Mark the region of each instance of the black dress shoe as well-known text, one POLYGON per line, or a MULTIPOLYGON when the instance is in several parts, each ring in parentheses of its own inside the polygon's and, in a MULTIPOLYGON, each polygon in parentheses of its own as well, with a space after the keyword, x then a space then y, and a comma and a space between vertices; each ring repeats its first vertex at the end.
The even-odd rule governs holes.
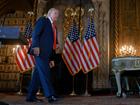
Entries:
POLYGON ((32 99, 26 99, 27 102, 43 102, 43 100, 41 99, 36 98, 32 99))
POLYGON ((59 100, 54 96, 50 96, 48 99, 49 104, 50 103, 53 103, 59 100))

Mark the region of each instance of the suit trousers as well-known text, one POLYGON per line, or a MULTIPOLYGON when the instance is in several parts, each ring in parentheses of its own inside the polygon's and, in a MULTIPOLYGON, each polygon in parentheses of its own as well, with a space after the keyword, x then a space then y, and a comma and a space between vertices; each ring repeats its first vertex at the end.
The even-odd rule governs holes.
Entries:
POLYGON ((50 96, 55 95, 54 92, 54 90, 51 82, 51 78, 50 74, 51 76, 49 64, 49 59, 43 59, 39 56, 35 56, 35 59, 36 63, 35 68, 32 74, 32 77, 28 92, 27 98, 30 99, 32 99, 36 97, 36 94, 41 84, 41 86, 42 86, 45 97, 49 97, 50 96))

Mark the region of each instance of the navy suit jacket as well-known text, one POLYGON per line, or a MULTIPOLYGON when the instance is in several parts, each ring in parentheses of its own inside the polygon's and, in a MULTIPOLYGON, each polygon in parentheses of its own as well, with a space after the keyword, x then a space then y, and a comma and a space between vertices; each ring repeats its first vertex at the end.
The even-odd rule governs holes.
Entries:
POLYGON ((53 34, 53 30, 51 22, 49 19, 50 18, 40 17, 35 24, 34 31, 33 29, 32 36, 32 48, 37 47, 41 48, 40 49, 40 53, 39 57, 40 57, 45 60, 45 59, 48 60, 48 59, 51 54, 53 50, 53 40, 54 42, 53 34))
POLYGON ((37 47, 41 48, 40 49, 40 53, 39 56, 35 56, 36 65, 32 77, 31 85, 30 85, 28 97, 34 98, 36 93, 38 89, 38 87, 40 84, 41 82, 41 85, 43 88, 44 93, 46 97, 48 97, 54 95, 54 92, 53 87, 51 83, 50 71, 49 62, 50 58, 49 60, 51 53, 52 55, 53 49, 53 40, 54 42, 53 34, 53 30, 51 22, 48 18, 42 17, 40 17, 37 21, 35 25, 34 29, 32 33, 32 48, 37 47))

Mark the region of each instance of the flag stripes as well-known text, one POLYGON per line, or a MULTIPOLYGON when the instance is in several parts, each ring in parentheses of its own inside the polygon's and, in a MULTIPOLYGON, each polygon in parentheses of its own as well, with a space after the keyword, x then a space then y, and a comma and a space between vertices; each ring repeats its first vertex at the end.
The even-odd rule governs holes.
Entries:
POLYGON ((84 40, 82 48, 82 54, 81 59, 82 69, 84 73, 88 73, 91 69, 92 70, 98 66, 99 62, 99 47, 96 39, 96 35, 95 31, 93 18, 89 18, 88 23, 87 31, 86 32, 83 40, 84 40))
POLYGON ((33 67, 34 67, 35 63, 34 57, 28 54, 27 53, 28 47, 25 45, 20 45, 16 50, 16 63, 17 63, 19 68, 21 72, 23 72, 27 71, 33 67))
POLYGON ((16 53, 15 51, 16 55, 16 62, 20 70, 20 72, 24 72, 29 70, 35 66, 35 60, 33 56, 28 54, 27 53, 28 50, 30 45, 31 45, 32 41, 31 39, 32 35, 31 36, 32 30, 32 21, 30 20, 28 21, 27 22, 27 23, 25 27, 24 37, 27 39, 28 43, 28 45, 19 45, 16 49, 16 53))
POLYGON ((76 24, 74 20, 70 29, 70 31, 66 39, 63 50, 62 55, 62 57, 65 63, 68 68, 68 69, 72 75, 74 75, 79 72, 81 68, 80 57, 80 53, 81 45, 79 37, 77 25, 76 24))
POLYGON ((69 39, 67 38, 64 46, 63 55, 62 54, 63 59, 65 62, 71 74, 74 75, 80 71, 80 63, 79 54, 80 56, 79 51, 79 47, 77 46, 81 46, 79 45, 79 41, 78 43, 76 42, 71 43, 69 39), (76 45, 77 47, 75 47, 76 45))
POLYGON ((99 53, 99 46, 96 39, 96 35, 94 25, 93 17, 90 17, 88 20, 88 22, 85 34, 83 37, 83 43, 81 43, 79 36, 78 30, 76 24, 74 20, 70 29, 70 31, 66 39, 63 50, 62 55, 62 57, 71 74, 74 75, 80 71, 82 69, 83 72, 86 73, 87 73, 92 70, 98 66, 100 62, 99 53))

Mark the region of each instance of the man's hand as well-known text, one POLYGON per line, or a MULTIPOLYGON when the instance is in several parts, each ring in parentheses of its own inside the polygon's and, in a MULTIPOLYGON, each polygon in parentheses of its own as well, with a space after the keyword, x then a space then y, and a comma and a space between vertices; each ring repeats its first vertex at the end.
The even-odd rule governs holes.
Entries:
POLYGON ((39 56, 40 52, 40 48, 38 47, 34 47, 36 48, 31 48, 33 49, 33 53, 37 56, 39 56))
POLYGON ((54 61, 50 61, 49 64, 50 68, 53 68, 55 65, 54 61))
POLYGON ((61 52, 60 45, 58 43, 55 50, 56 54, 61 52))
POLYGON ((59 49, 60 47, 60 45, 58 43, 56 46, 56 49, 59 49))

